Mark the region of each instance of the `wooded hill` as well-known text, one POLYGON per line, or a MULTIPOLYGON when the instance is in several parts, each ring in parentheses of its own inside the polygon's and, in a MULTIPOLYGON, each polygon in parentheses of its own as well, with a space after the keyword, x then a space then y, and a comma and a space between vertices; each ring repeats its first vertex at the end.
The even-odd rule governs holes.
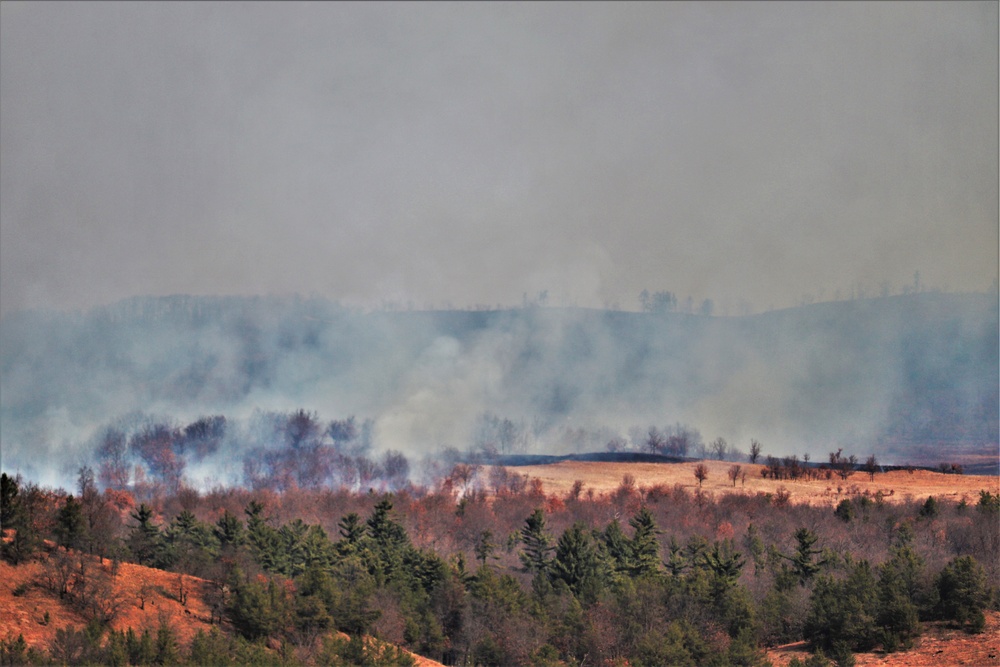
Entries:
MULTIPOLYGON (((394 494, 294 490, 279 494, 226 488, 203 494, 191 489, 139 499, 123 491, 98 492, 86 470, 75 496, 2 476, 4 557, 15 566, 37 568, 10 595, 24 597, 42 589, 89 622, 85 629, 63 627, 44 645, 29 646, 12 633, 0 641, 0 664, 37 661, 72 664, 405 664, 407 655, 366 645, 360 638, 366 634, 451 665, 765 665, 764 648, 805 639, 817 653, 811 664, 828 665, 820 650, 844 665, 853 664, 853 652, 905 650, 918 642, 925 622, 942 623, 975 634, 986 629, 985 610, 997 608, 1000 497, 984 489, 973 502, 926 499, 890 503, 863 495, 842 500, 835 508, 794 503, 781 494, 707 494, 678 486, 644 485, 626 477, 614 491, 598 495, 578 484, 566 495, 547 495, 540 483, 509 483, 492 493, 473 488, 460 492, 460 480, 451 475, 436 489, 412 487, 394 494), (162 602, 166 597, 209 624, 185 633, 161 619, 158 627, 126 629, 120 621, 132 607, 162 602), (122 594, 115 581, 126 561, 173 572, 167 582, 122 594), (337 640, 337 631, 348 633, 355 641, 337 640), (55 544, 45 556, 44 539, 55 544)), ((66 619, 54 611, 30 623, 66 619)))

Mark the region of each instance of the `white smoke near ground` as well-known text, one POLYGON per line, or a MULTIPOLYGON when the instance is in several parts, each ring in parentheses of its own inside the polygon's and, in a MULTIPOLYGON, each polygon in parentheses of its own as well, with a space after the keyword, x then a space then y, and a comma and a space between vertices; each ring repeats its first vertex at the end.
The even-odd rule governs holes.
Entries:
POLYGON ((314 442, 376 461, 396 451, 415 461, 444 450, 560 454, 622 447, 644 448, 647 429, 698 429, 706 443, 722 436, 734 450, 746 450, 754 437, 771 455, 809 454, 818 461, 837 448, 901 461, 910 447, 980 448, 996 442, 997 314, 990 295, 924 294, 810 306, 749 317, 717 317, 676 312, 646 313, 537 306, 497 311, 358 312, 319 299, 182 297, 135 299, 84 314, 26 313, 0 321, 0 432, 4 469, 48 483, 70 484, 78 466, 98 464, 96 440, 102 429, 117 423, 130 435, 153 423, 178 433, 204 416, 224 415, 226 434, 204 455, 185 454, 185 478, 200 485, 243 483, 245 460, 255 452, 276 455, 289 446, 283 425, 299 410, 314 416, 319 428, 352 416, 369 430, 348 452, 320 431, 314 442))

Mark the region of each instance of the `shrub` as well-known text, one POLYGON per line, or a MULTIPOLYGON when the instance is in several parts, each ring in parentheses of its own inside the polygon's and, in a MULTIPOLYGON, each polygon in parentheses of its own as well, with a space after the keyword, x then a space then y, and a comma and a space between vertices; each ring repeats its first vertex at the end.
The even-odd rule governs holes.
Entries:
POLYGON ((920 517, 931 519, 937 516, 938 512, 938 506, 936 501, 933 496, 929 496, 922 506, 919 512, 920 517))
POLYGON ((843 499, 837 506, 835 512, 836 516, 846 523, 848 523, 854 518, 854 509, 853 505, 849 499, 843 499))
POLYGON ((812 604, 806 619, 803 635, 812 645, 831 651, 839 665, 842 660, 838 657, 844 647, 854 650, 866 650, 872 648, 878 639, 875 625, 878 603, 876 582, 868 561, 862 561, 852 569, 846 580, 839 582, 825 576, 818 579, 811 599, 812 604))
POLYGON ((938 607, 940 617, 947 620, 952 620, 961 625, 967 625, 970 632, 981 632, 985 626, 984 610, 989 600, 989 592, 984 571, 977 561, 971 556, 960 556, 951 561, 939 574, 936 582, 940 599, 938 607))

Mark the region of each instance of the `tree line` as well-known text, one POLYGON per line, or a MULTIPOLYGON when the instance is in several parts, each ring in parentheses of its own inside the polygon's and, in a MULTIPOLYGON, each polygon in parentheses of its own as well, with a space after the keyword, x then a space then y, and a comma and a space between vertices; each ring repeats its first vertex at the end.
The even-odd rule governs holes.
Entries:
POLYGON ((32 653, 14 637, 3 638, 3 660, 120 664, 231 663, 239 656, 249 664, 399 664, 407 655, 361 639, 371 635, 450 665, 558 664, 707 665, 763 665, 765 647, 806 638, 815 650, 817 665, 828 655, 841 665, 851 664, 854 651, 905 649, 920 634, 920 621, 939 620, 979 633, 984 627, 984 610, 997 605, 1000 497, 984 490, 975 503, 931 499, 893 504, 867 498, 846 499, 834 510, 759 496, 705 494, 680 487, 644 486, 627 477, 612 493, 596 494, 578 484, 565 496, 546 495, 543 486, 505 470, 491 491, 462 484, 470 467, 459 463, 437 488, 409 486, 390 494, 296 488, 283 492, 222 488, 204 494, 187 488, 143 503, 122 490, 97 491, 92 471, 82 469, 75 494, 2 475, 4 558, 17 564, 40 556, 44 539, 56 543, 36 582, 92 620, 86 628, 63 628, 47 654, 32 653), (181 647, 169 627, 132 635, 111 631, 108 624, 125 605, 147 602, 114 595, 114 564, 125 560, 177 573, 174 597, 183 602, 194 575, 210 582, 206 599, 218 628, 181 647), (346 632, 352 640, 337 640, 334 631, 346 632))

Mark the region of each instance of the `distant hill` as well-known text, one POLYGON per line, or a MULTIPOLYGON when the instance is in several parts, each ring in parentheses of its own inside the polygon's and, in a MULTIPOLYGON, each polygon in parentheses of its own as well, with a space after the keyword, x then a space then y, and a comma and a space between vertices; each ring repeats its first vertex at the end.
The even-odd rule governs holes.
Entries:
POLYGON ((771 452, 821 455, 835 447, 898 462, 913 454, 940 458, 963 453, 995 452, 998 440, 998 316, 994 295, 924 293, 875 299, 825 303, 743 317, 714 317, 677 313, 642 313, 565 308, 532 308, 492 311, 357 312, 324 300, 288 298, 192 297, 135 298, 83 313, 21 312, 0 320, 0 422, 5 468, 28 470, 86 457, 84 442, 98 425, 135 410, 186 418, 210 413, 247 414, 253 409, 313 409, 330 418, 355 414, 377 419, 378 444, 417 453, 442 446, 466 447, 476 415, 488 412, 523 420, 536 436, 534 453, 552 454, 561 429, 605 427, 624 436, 629 427, 683 423, 697 427, 707 440, 721 435, 742 448, 754 436, 771 452))

